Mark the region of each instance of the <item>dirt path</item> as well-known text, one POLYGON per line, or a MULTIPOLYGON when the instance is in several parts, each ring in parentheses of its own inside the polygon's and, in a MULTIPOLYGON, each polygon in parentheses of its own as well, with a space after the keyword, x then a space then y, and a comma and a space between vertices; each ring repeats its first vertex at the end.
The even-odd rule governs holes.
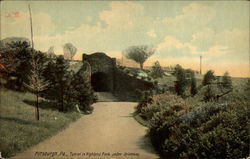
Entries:
POLYGON ((100 102, 93 105, 95 109, 93 114, 84 116, 75 122, 71 124, 68 128, 54 136, 30 149, 26 152, 19 154, 13 158, 28 159, 38 158, 45 159, 49 158, 60 159, 155 159, 159 158, 152 150, 144 136, 145 134, 146 128, 137 123, 130 114, 134 111, 134 107, 137 103, 123 102, 100 102), (112 155, 117 152, 117 156, 112 155), (57 155, 52 157, 52 154, 56 154, 57 155))

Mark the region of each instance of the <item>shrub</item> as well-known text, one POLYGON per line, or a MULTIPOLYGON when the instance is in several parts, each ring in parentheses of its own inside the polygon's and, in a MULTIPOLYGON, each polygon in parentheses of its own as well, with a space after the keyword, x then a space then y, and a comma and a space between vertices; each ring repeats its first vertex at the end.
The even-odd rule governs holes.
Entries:
POLYGON ((140 113, 143 107, 144 107, 148 104, 152 102, 152 92, 148 91, 142 91, 138 89, 136 89, 135 94, 137 95, 136 99, 137 97, 137 101, 140 103, 136 106, 135 110, 136 108, 136 113, 140 113))
POLYGON ((231 77, 230 77, 228 72, 225 72, 223 76, 222 77, 222 86, 225 88, 232 88, 232 82, 231 77))
POLYGON ((203 99, 205 102, 212 101, 214 98, 215 100, 216 95, 218 94, 218 90, 216 86, 214 85, 208 85, 204 86, 201 90, 202 96, 203 94, 203 99))
POLYGON ((174 107, 174 109, 177 109, 177 107, 183 107, 184 105, 184 100, 181 98, 175 95, 174 95, 167 93, 163 93, 165 94, 161 94, 153 96, 151 102, 146 104, 145 106, 141 108, 141 110, 140 115, 146 119, 147 120, 148 120, 152 119, 155 113, 160 112, 164 112, 164 111, 169 109, 170 107, 174 107))
POLYGON ((164 74, 164 72, 159 62, 157 60, 152 67, 151 72, 151 76, 156 79, 157 78, 162 78, 164 74))
POLYGON ((187 78, 186 80, 186 75, 185 71, 180 65, 176 65, 175 70, 175 75, 177 79, 177 81, 175 83, 175 90, 177 94, 178 95, 183 96, 187 85, 188 83, 187 78))
POLYGON ((190 94, 193 96, 197 94, 198 92, 197 87, 197 83, 194 73, 193 73, 191 78, 190 87, 190 94))
MULTIPOLYGON (((249 100, 242 102, 242 100, 222 102, 220 103, 211 102, 207 103, 199 103, 196 105, 191 106, 187 105, 182 100, 177 106, 174 101, 167 106, 162 103, 158 105, 158 111, 155 113, 150 121, 150 128, 149 135, 154 146, 164 158, 238 158, 247 157, 249 148, 248 123, 249 125, 248 116, 250 112, 248 108, 249 100)), ((153 104, 158 101, 163 101, 167 99, 164 95, 159 98, 158 100, 153 102, 153 104)))
POLYGON ((79 104, 79 109, 88 114, 91 113, 92 113, 93 109, 92 104, 97 101, 97 97, 94 94, 94 92, 91 86, 88 75, 84 72, 84 68, 83 67, 75 74, 74 74, 73 78, 70 85, 71 85, 71 89, 67 92, 71 92, 72 93, 68 96, 73 98, 72 102, 79 104))
POLYGON ((212 83, 213 80, 215 80, 214 71, 212 70, 211 70, 207 71, 207 72, 204 76, 202 83, 203 86, 207 85, 212 83))

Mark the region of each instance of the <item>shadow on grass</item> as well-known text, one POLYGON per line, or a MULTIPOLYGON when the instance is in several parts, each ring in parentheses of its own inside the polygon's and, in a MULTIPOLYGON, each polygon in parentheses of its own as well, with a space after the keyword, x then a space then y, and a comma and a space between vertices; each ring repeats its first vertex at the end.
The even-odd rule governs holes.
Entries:
POLYGON ((15 122, 19 124, 29 125, 33 125, 38 126, 38 124, 37 123, 25 120, 13 117, 0 117, 0 120, 7 121, 15 122))
MULTIPOLYGON (((55 102, 47 101, 41 100, 43 101, 39 101, 39 108, 44 109, 58 110, 57 104, 55 102)), ((30 100, 25 99, 24 101, 23 99, 23 102, 34 107, 36 107, 36 101, 30 100)))
MULTIPOLYGON (((151 143, 150 140, 150 138, 146 135, 144 136, 142 136, 136 143, 139 147, 149 153, 160 155, 154 150, 154 148, 151 143)), ((157 159, 162 159, 160 158, 159 158, 157 159)))

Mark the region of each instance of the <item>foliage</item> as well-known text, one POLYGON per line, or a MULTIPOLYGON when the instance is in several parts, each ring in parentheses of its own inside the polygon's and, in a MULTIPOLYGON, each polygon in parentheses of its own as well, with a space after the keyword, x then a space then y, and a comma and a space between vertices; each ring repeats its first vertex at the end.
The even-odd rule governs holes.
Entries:
POLYGON ((191 79, 191 81, 190 92, 192 96, 196 95, 198 93, 197 86, 196 78, 193 76, 191 79))
POLYGON ((202 83, 203 86, 207 85, 212 83, 213 80, 215 80, 214 71, 212 70, 208 70, 210 71, 206 71, 208 72, 204 75, 202 83))
POLYGON ((230 77, 228 72, 225 72, 222 78, 222 84, 223 88, 232 88, 232 82, 231 77, 230 77))
POLYGON ((30 61, 31 57, 31 49, 29 43, 25 41, 19 41, 15 42, 7 43, 5 47, 1 47, 0 56, 0 64, 4 66, 6 69, 7 75, 3 77, 7 80, 7 84, 5 85, 9 88, 12 88, 18 90, 24 91, 24 87, 23 83, 28 81, 27 77, 30 73, 31 65, 29 61, 30 61))
POLYGON ((64 58, 67 59, 72 60, 76 53, 77 49, 74 45, 70 43, 67 43, 63 45, 64 58))
POLYGON ((126 49, 124 52, 126 58, 133 60, 138 63, 140 64, 140 68, 143 69, 143 64, 150 56, 154 54, 155 50, 155 49, 146 45, 143 45, 139 46, 132 46, 126 49))
POLYGON ((47 53, 47 57, 50 58, 56 58, 56 54, 54 52, 54 46, 52 46, 48 49, 47 53))
POLYGON ((219 91, 216 85, 209 85, 211 84, 207 85, 203 87, 202 86, 201 93, 203 96, 203 101, 207 102, 210 101, 214 100, 219 93, 219 91))
MULTIPOLYGON (((175 113, 174 115, 163 117, 166 119, 159 123, 165 123, 159 127, 151 127, 150 132, 151 138, 155 145, 157 144, 161 146, 158 147, 162 154, 168 158, 237 158, 246 157, 248 154, 249 144, 248 146, 249 137, 247 134, 247 112, 247 105, 239 105, 231 103, 230 105, 211 103, 206 104, 201 104, 187 113, 181 114, 175 113)), ((156 116, 151 120, 156 122, 161 116, 154 115, 156 116)), ((160 113, 163 114, 167 113, 160 113)))
POLYGON ((186 71, 186 77, 188 85, 190 88, 189 90, 191 95, 193 96, 197 94, 198 92, 197 86, 197 82, 195 76, 195 71, 190 69, 189 69, 184 70, 186 71))
POLYGON ((86 113, 90 113, 93 111, 93 107, 91 107, 92 104, 97 101, 97 97, 95 95, 90 83, 88 74, 85 73, 83 66, 77 73, 73 75, 73 78, 70 85, 70 89, 71 95, 68 96, 72 98, 67 101, 70 101, 79 104, 79 108, 86 113))
POLYGON ((178 95, 183 96, 187 85, 188 84, 188 80, 186 78, 186 73, 184 69, 179 65, 176 65, 175 69, 174 74, 175 75, 177 80, 176 79, 175 86, 175 90, 178 95))
MULTIPOLYGON (((249 97, 245 97, 240 95, 236 98, 234 94, 222 97, 223 100, 219 102, 207 102, 207 103, 195 101, 193 104, 185 102, 183 99, 177 96, 169 94, 162 94, 153 97, 153 101, 144 106, 140 114, 144 120, 147 120, 149 124, 149 135, 154 146, 160 153, 163 158, 221 158, 238 158, 247 157, 249 148, 248 140, 250 139, 248 133, 248 115, 250 112, 248 108, 249 102, 249 97)), ((207 88, 212 85, 208 85, 207 88)))
POLYGON ((144 107, 148 104, 152 102, 152 92, 148 91, 142 91, 138 89, 136 89, 135 94, 137 95, 136 99, 137 97, 137 101, 140 103, 136 106, 136 113, 140 113, 143 108, 144 107))
POLYGON ((53 62, 49 62, 46 69, 45 68, 46 71, 50 69, 51 70, 45 73, 45 74, 48 78, 48 80, 50 83, 48 91, 46 91, 45 96, 49 99, 56 100, 60 107, 59 110, 61 111, 65 111, 65 104, 67 100, 66 100, 70 92, 69 89, 70 83, 70 79, 73 77, 72 72, 68 72, 69 64, 67 61, 65 61, 63 56, 58 56, 60 57, 57 57, 56 61, 53 65, 53 62))
POLYGON ((184 105, 184 102, 182 98, 178 96, 167 93, 163 93, 165 94, 161 94, 153 96, 151 102, 146 104, 145 105, 145 106, 141 108, 141 111, 139 115, 143 117, 143 118, 147 120, 151 120, 156 113, 162 112, 166 110, 170 107, 172 106, 176 108, 174 109, 178 109, 184 105))
POLYGON ((160 64, 157 60, 152 67, 151 74, 152 77, 156 79, 156 78, 160 78, 163 77, 164 73, 163 69, 162 68, 160 65, 160 64))
POLYGON ((48 80, 50 83, 49 89, 47 91, 43 92, 43 94, 47 99, 54 100, 58 103, 59 103, 59 108, 57 108, 61 111, 70 111, 74 109, 76 105, 78 105, 80 109, 86 113, 90 113, 93 111, 93 107, 89 106, 92 104, 97 101, 97 97, 95 96, 89 80, 89 75, 86 71, 85 65, 81 65, 83 66, 75 73, 74 71, 70 70, 69 69, 69 63, 65 60, 64 60, 63 56, 58 56, 55 63, 51 60, 48 62, 46 67, 44 71, 44 75, 48 80))
POLYGON ((25 86, 31 91, 35 93, 36 97, 36 119, 39 120, 39 97, 41 92, 47 89, 47 87, 49 84, 49 82, 45 80, 43 76, 42 77, 42 73, 44 69, 43 58, 44 60, 43 56, 39 55, 39 53, 34 53, 32 54, 31 65, 31 73, 28 77, 28 84, 24 83, 25 86))

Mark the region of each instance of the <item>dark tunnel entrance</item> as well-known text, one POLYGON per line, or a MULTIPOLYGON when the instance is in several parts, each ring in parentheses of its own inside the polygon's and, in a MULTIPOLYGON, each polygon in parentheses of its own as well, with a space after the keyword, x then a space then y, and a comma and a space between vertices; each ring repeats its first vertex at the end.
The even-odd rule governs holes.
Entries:
POLYGON ((94 91, 99 92, 103 92, 110 91, 111 82, 108 78, 107 74, 100 72, 96 72, 98 73, 94 73, 91 77, 91 84, 94 90, 94 91))

